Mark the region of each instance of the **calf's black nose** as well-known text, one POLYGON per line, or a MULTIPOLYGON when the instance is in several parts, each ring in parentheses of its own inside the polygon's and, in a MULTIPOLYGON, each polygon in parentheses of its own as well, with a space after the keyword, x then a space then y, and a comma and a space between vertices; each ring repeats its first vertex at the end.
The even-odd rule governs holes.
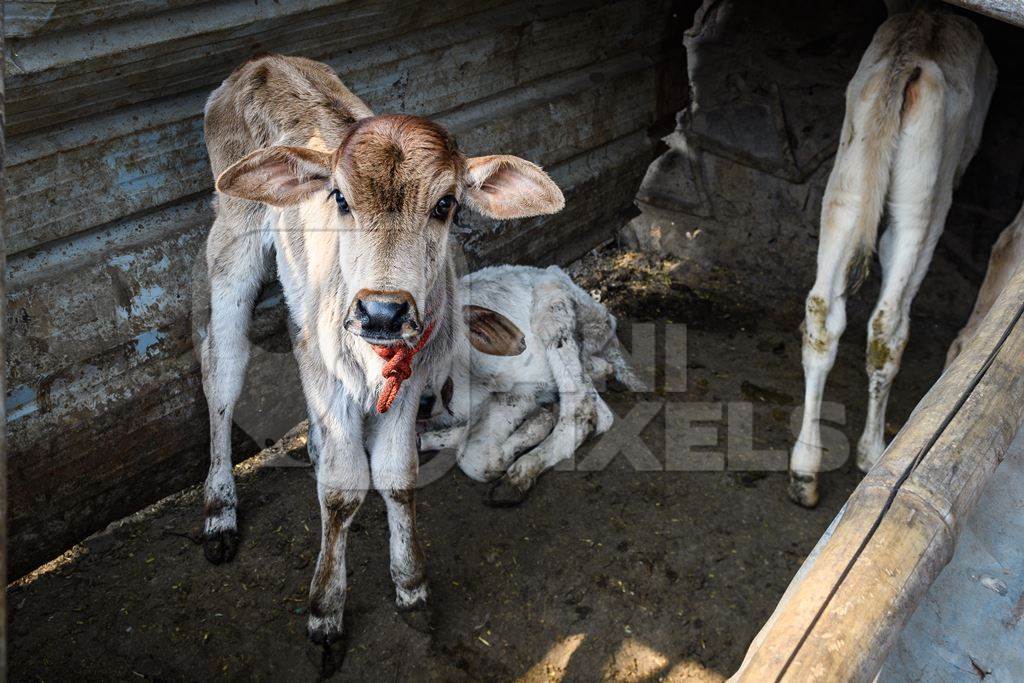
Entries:
POLYGON ((356 304, 355 317, 359 321, 363 335, 385 338, 401 336, 403 323, 408 319, 409 305, 405 302, 382 301, 376 300, 358 300, 356 304))
POLYGON ((348 311, 344 325, 348 331, 373 341, 406 340, 414 340, 422 331, 423 326, 417 313, 417 308, 411 295, 404 291, 387 291, 362 289, 355 296, 348 311))

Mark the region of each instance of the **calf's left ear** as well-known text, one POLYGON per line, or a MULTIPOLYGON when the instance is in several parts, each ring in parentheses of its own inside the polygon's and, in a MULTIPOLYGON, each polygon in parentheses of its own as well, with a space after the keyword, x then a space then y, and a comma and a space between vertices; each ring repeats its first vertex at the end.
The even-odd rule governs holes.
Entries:
POLYGON ((526 347, 524 335, 517 326, 504 316, 490 309, 466 304, 463 308, 463 318, 469 330, 470 343, 476 350, 488 355, 505 356, 512 356, 522 354, 526 347))
POLYGON ((468 173, 470 181, 464 196, 469 206, 485 216, 496 219, 511 219, 556 213, 564 207, 564 197, 560 189, 540 167, 519 157, 507 155, 493 155, 468 159, 468 173))

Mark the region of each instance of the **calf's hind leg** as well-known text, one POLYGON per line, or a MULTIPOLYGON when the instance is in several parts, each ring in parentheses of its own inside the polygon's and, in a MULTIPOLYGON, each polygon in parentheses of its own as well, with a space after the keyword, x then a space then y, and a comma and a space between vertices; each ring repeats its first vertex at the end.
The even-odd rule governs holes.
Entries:
MULTIPOLYGON (((806 507, 814 507, 818 501, 818 473, 821 467, 822 451, 820 416, 825 384, 836 358, 839 340, 846 327, 846 301, 850 270, 860 266, 863 258, 861 237, 855 229, 859 196, 833 187, 830 178, 830 185, 823 201, 823 219, 818 253, 816 278, 806 300, 802 350, 802 360, 805 378, 805 398, 801 428, 791 455, 789 496, 795 502, 806 507)), ((837 167, 843 161, 837 159, 837 167)))
POLYGON ((233 411, 241 391, 249 355, 248 331, 254 302, 260 288, 265 269, 265 255, 261 247, 258 233, 247 234, 232 240, 217 239, 227 234, 221 219, 215 221, 207 246, 207 267, 211 300, 210 318, 201 349, 201 360, 204 390, 208 405, 210 428, 210 466, 204 489, 204 554, 211 563, 217 564, 231 560, 237 551, 237 499, 231 461, 231 434, 233 411))
MULTIPOLYGON (((880 296, 868 325, 867 369, 869 397, 865 427, 858 444, 857 466, 864 471, 869 470, 884 450, 885 411, 891 386, 898 371, 909 333, 910 308, 929 266, 934 249, 943 229, 951 201, 955 158, 949 155, 946 122, 946 101, 943 95, 942 76, 933 68, 925 68, 915 85, 918 95, 904 113, 902 133, 895 154, 889 198, 890 227, 879 244, 883 278, 880 296)), ((954 103, 952 129, 959 130, 966 113, 959 111, 954 103)))

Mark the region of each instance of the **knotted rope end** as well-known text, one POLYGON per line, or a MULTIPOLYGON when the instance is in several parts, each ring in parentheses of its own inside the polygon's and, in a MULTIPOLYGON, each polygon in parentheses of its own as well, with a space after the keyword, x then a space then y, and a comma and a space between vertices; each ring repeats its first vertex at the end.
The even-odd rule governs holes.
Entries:
POLYGON ((377 401, 376 409, 378 413, 383 414, 389 410, 397 396, 402 383, 412 375, 412 363, 415 355, 423 349, 431 335, 434 325, 430 323, 421 336, 417 344, 413 347, 404 344, 393 346, 370 345, 374 351, 386 361, 382 370, 382 375, 386 380, 377 401))

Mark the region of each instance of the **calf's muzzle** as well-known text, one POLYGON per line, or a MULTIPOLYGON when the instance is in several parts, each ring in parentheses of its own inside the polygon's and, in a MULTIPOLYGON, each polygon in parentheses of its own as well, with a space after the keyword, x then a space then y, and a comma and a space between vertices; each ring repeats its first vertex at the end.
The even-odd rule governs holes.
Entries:
POLYGON ((416 338, 423 330, 423 324, 419 317, 417 307, 411 295, 405 291, 384 291, 363 289, 358 292, 350 307, 344 323, 345 329, 372 342, 405 340, 410 341, 416 338))

